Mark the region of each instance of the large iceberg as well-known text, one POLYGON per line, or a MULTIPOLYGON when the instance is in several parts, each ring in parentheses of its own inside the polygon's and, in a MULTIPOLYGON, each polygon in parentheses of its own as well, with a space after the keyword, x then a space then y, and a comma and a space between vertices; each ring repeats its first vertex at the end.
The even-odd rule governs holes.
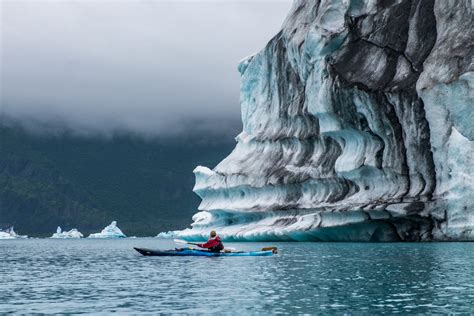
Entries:
POLYGON ((117 222, 113 221, 110 225, 106 226, 100 233, 94 233, 89 235, 88 238, 125 238, 126 236, 117 226, 117 222))
POLYGON ((217 229, 222 238, 236 240, 394 241, 452 240, 474 240, 474 137, 473 6, 470 0, 449 1, 443 0, 327 0, 311 1, 297 0, 294 4, 280 31, 260 52, 241 61, 238 68, 242 78, 240 99, 242 111, 243 131, 236 138, 237 144, 233 152, 213 169, 201 166, 195 168, 196 182, 194 190, 202 199, 191 229, 174 232, 177 236, 191 240, 206 237, 210 229, 217 229))
POLYGON ((61 239, 78 238, 82 238, 83 236, 83 234, 76 229, 74 228, 69 231, 62 231, 61 227, 59 226, 58 225, 56 233, 54 233, 51 237, 51 238, 56 239, 61 239))
POLYGON ((29 237, 25 235, 18 235, 14 230, 13 226, 5 230, 4 231, 0 230, 0 239, 24 239, 29 237))

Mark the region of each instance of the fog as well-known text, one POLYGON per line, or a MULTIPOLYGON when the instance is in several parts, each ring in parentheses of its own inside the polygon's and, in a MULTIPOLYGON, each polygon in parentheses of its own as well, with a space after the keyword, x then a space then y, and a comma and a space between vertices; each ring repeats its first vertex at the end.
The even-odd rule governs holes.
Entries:
POLYGON ((49 1, 1 0, 0 39, 0 111, 1 121, 18 121, 34 130, 45 131, 65 128, 80 134, 107 134, 119 131, 129 131, 149 135, 167 135, 205 130, 221 133, 238 128, 240 120, 239 91, 240 78, 237 69, 239 60, 260 50, 278 31, 291 5, 291 1, 116 1, 107 0, 87 1, 53 0, 49 1))

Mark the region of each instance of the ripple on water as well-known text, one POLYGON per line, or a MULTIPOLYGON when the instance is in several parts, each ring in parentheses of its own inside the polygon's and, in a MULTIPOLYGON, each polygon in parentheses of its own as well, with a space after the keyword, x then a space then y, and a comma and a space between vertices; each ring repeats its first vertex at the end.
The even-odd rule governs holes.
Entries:
MULTIPOLYGON (((0 312, 49 313, 86 313, 118 311, 124 313, 204 313, 208 312, 247 313, 310 313, 325 312, 346 313, 472 313, 474 304, 474 243, 393 244, 323 243, 279 243, 280 255, 272 257, 226 258, 145 258, 132 251, 133 246, 164 248, 174 247, 170 242, 154 239, 123 239, 119 240, 26 240, 0 241, 2 260, 0 267, 0 312), (217 298, 218 303, 209 303, 217 298)), ((243 249, 261 248, 261 243, 236 243, 231 246, 243 249)))

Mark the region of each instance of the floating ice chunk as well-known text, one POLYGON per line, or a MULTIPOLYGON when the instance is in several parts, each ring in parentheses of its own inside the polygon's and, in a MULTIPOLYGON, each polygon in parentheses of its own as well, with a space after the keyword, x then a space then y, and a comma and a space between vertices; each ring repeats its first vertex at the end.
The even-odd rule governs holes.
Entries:
POLYGON ((13 226, 8 229, 4 231, 0 231, 0 239, 13 239, 28 238, 28 236, 24 235, 18 235, 14 230, 13 226))
POLYGON ((99 233, 90 234, 87 238, 125 238, 126 236, 117 226, 117 222, 113 221, 110 225, 106 227, 99 233))
POLYGON ((1 231, 0 232, 0 239, 14 239, 14 237, 13 237, 9 234, 5 232, 1 231))
POLYGON ((176 233, 173 231, 169 231, 167 232, 161 232, 155 237, 160 238, 169 239, 174 238, 176 237, 176 233))
POLYGON ((76 238, 82 238, 83 236, 83 234, 76 229, 74 228, 69 231, 64 231, 64 233, 59 225, 57 228, 57 232, 52 235, 51 238, 59 239, 76 238))

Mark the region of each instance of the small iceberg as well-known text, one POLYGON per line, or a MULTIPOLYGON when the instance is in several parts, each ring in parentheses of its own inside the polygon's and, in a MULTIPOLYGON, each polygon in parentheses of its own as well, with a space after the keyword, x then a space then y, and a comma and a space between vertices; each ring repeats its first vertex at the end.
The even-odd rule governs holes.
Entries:
POLYGON ((54 233, 51 237, 51 238, 58 239, 78 238, 82 238, 83 236, 83 234, 76 229, 74 228, 69 231, 62 231, 61 227, 59 226, 58 225, 56 233, 54 233))
POLYGON ((13 226, 8 229, 4 231, 0 230, 0 239, 21 239, 28 238, 28 236, 24 235, 18 235, 14 230, 13 226))
POLYGON ((99 233, 90 234, 87 238, 125 238, 126 236, 117 226, 117 222, 113 221, 110 225, 106 227, 99 233))
POLYGON ((155 237, 158 238, 167 239, 176 238, 176 233, 173 231, 170 231, 166 232, 161 232, 155 237))

